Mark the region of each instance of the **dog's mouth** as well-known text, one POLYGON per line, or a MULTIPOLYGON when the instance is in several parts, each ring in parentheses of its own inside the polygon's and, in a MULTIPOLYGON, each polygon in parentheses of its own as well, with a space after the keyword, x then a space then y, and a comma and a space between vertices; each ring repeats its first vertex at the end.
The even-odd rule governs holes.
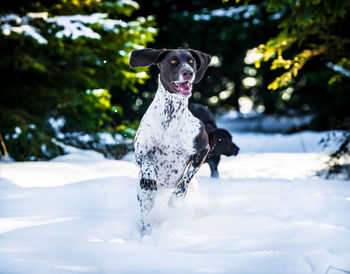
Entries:
POLYGON ((187 96, 191 95, 192 85, 192 83, 188 81, 180 82, 176 82, 172 81, 171 84, 172 87, 179 93, 185 96, 187 96))

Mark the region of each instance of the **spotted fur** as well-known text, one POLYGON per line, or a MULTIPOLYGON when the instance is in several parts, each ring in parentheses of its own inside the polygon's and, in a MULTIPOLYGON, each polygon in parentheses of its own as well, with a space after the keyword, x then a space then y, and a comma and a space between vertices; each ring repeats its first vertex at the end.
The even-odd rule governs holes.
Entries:
POLYGON ((195 137, 200 133, 201 124, 200 120, 194 117, 188 109, 188 99, 184 97, 165 91, 161 83, 159 82, 158 90, 152 103, 145 114, 141 122, 135 138, 135 149, 136 161, 141 168, 142 178, 156 179, 158 186, 165 187, 175 187, 182 175, 191 155, 195 153, 194 142, 195 137), (146 161, 151 162, 151 167, 144 162, 146 161))
POLYGON ((135 138, 135 154, 136 162, 140 169, 140 182, 137 195, 141 211, 142 233, 148 233, 151 229, 151 211, 156 193, 159 188, 174 188, 172 199, 185 196, 189 183, 207 156, 209 149, 208 136, 201 121, 193 116, 188 107, 188 99, 191 93, 193 83, 197 83, 202 79, 210 61, 210 56, 197 50, 141 49, 132 51, 129 62, 131 67, 141 67, 156 64, 160 70, 157 92, 153 101, 142 119, 135 138))
POLYGON ((201 121, 193 116, 188 109, 188 98, 167 92, 159 79, 157 92, 153 101, 142 119, 134 141, 136 162, 140 169, 140 180, 147 180, 148 185, 139 186, 138 193, 138 199, 140 203, 144 229, 149 229, 150 225, 148 216, 153 205, 154 196, 156 192, 157 188, 175 188, 174 196, 185 196, 189 182, 197 171, 201 163, 209 150, 208 140, 206 136, 202 136, 204 131, 204 127, 201 121), (184 174, 187 164, 191 162, 186 174, 184 174), (149 186, 153 184, 157 184, 153 189, 149 186), (199 144, 204 147, 195 147, 199 144))

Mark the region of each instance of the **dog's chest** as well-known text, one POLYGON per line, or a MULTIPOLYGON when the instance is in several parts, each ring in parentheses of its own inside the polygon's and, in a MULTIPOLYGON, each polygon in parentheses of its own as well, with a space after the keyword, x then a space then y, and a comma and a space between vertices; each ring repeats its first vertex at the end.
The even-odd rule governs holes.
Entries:
MULTIPOLYGON (((181 177, 184 172, 191 155, 195 154, 194 144, 194 140, 198 133, 200 124, 192 117, 186 112, 177 118, 176 116, 169 120, 164 116, 165 120, 154 121, 150 123, 148 129, 151 134, 148 150, 148 155, 154 166, 157 178, 158 184, 167 187, 174 187, 181 177)), ((155 116, 153 117, 161 117, 160 113, 154 112, 155 116)))
POLYGON ((174 187, 182 176, 189 161, 191 156, 196 152, 194 146, 194 140, 200 131, 200 121, 191 114, 187 107, 187 101, 177 100, 157 94, 153 102, 147 111, 141 122, 136 138, 139 146, 142 146, 148 157, 151 161, 155 169, 158 185, 169 187, 174 187))

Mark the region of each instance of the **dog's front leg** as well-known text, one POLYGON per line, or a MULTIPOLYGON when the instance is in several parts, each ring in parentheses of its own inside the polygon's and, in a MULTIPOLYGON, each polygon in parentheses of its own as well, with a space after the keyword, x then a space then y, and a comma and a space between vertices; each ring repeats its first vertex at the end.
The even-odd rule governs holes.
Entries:
POLYGON ((151 229, 151 210, 153 206, 154 202, 154 198, 157 190, 157 185, 155 175, 154 167, 150 160, 145 155, 138 163, 140 167, 140 181, 138 189, 137 198, 139 202, 141 213, 141 229, 143 234, 149 233, 151 229))
POLYGON ((211 172, 211 177, 214 178, 219 178, 218 167, 218 166, 220 159, 220 155, 211 155, 211 153, 210 152, 206 160, 206 162, 209 164, 211 172))
POLYGON ((208 154, 209 150, 209 144, 207 147, 201 150, 198 154, 191 156, 191 157, 185 169, 184 173, 182 177, 176 186, 175 190, 172 194, 172 199, 175 195, 175 197, 184 197, 187 193, 188 186, 194 175, 196 174, 200 167, 204 162, 208 154))
POLYGON ((190 160, 189 164, 188 162, 188 167, 184 175, 181 180, 180 180, 176 186, 175 190, 173 191, 171 199, 172 199, 175 197, 182 197, 186 196, 187 192, 188 186, 191 180, 198 170, 200 168, 193 165, 193 160, 190 160))

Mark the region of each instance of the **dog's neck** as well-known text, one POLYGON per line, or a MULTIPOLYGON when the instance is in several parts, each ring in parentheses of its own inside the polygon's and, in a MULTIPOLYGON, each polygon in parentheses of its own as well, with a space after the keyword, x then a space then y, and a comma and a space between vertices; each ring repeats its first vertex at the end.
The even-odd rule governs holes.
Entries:
POLYGON ((154 102, 159 111, 163 112, 165 115, 165 121, 167 125, 169 123, 176 118, 180 118, 185 111, 186 110, 188 110, 188 98, 178 94, 171 93, 166 90, 162 84, 159 75, 158 80, 158 88, 156 94, 154 98, 154 102))
POLYGON ((156 100, 161 104, 165 106, 172 105, 175 109, 180 108, 187 108, 188 106, 188 97, 185 97, 179 94, 171 93, 165 89, 160 79, 160 75, 159 74, 158 81, 158 88, 155 96, 155 100, 156 100))

